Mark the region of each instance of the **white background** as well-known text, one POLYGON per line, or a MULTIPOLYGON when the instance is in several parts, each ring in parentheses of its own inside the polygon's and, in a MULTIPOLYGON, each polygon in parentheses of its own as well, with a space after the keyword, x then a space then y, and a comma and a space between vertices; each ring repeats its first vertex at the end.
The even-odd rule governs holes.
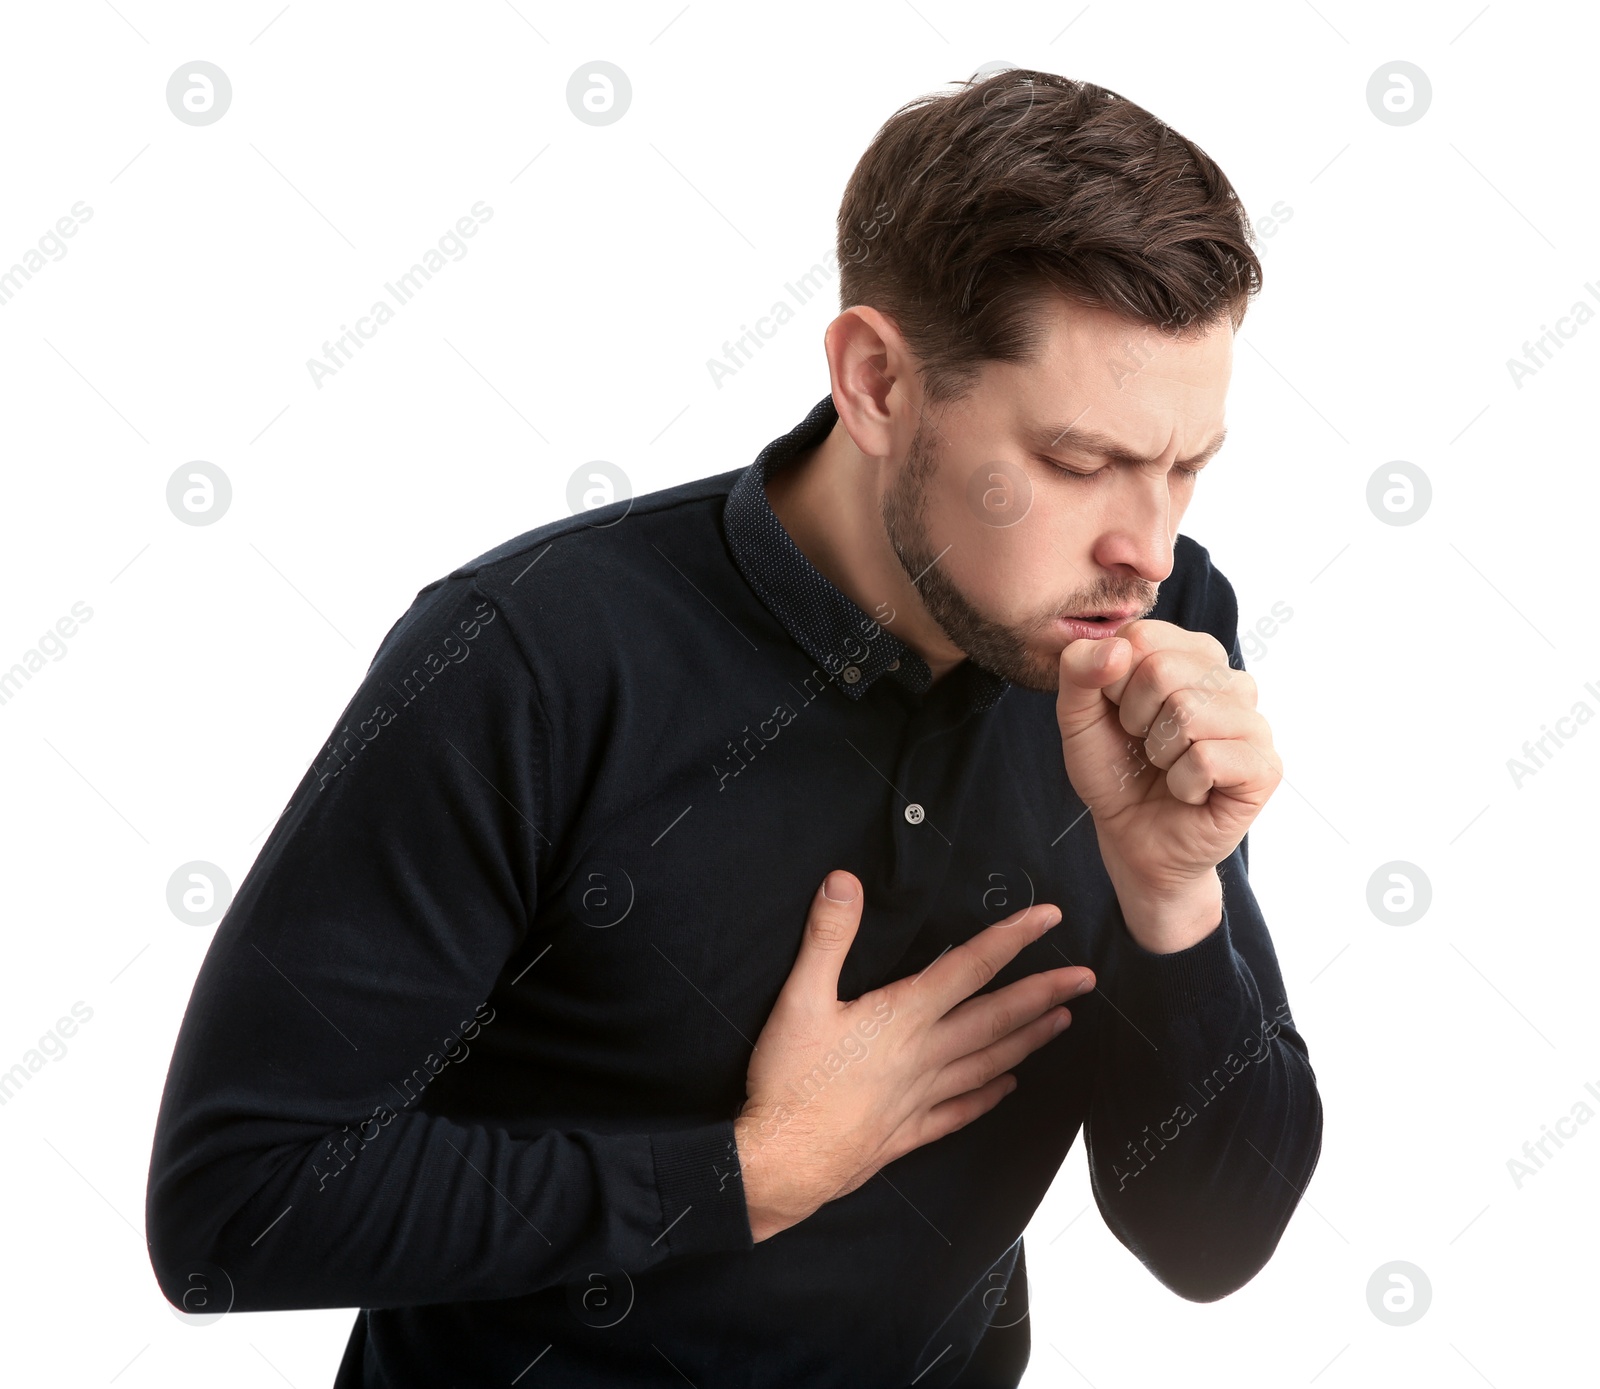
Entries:
POLYGON ((1280 200, 1293 211, 1261 244, 1267 283, 1237 342, 1227 442, 1184 523, 1236 585, 1246 625, 1283 602, 1293 613, 1251 663, 1288 775, 1252 835, 1253 875, 1327 1107, 1322 1160, 1273 1260, 1244 1290, 1208 1306, 1172 1296, 1105 1229, 1076 1148, 1028 1233, 1034 1350, 1026 1386, 1573 1384, 1591 1375, 1599 1124, 1588 1124, 1518 1189, 1506 1163, 1600 1084, 1591 875, 1600 726, 1590 723, 1518 787, 1506 761, 1600 683, 1589 559, 1597 488, 1592 414, 1600 325, 1586 325, 1520 389, 1505 364, 1600 281, 1593 140, 1594 15, 1571 5, 991 4, 882 0, 805 4, 168 5, 79 1, 7 8, 0 76, 5 142, 0 267, 19 259, 80 199, 93 216, 0 310, 6 456, 0 669, 17 660, 78 601, 94 615, 0 711, 9 960, 0 981, 0 1070, 18 1062, 77 1000, 94 1015, 0 1111, 7 1199, 3 1373, 12 1383, 327 1386, 354 1317, 348 1309, 243 1315, 195 1328, 167 1307, 148 1266, 141 1222, 150 1138, 174 1037, 211 932, 176 920, 165 887, 180 863, 211 860, 237 884, 388 629, 422 586, 506 538, 567 513, 566 481, 590 459, 619 464, 638 493, 744 465, 829 389, 822 346, 834 281, 719 390, 705 365, 830 249, 843 184, 877 127, 899 104, 1000 60, 1096 81, 1150 108, 1217 158, 1258 221, 1280 200), (347 366, 317 389, 305 364, 480 199, 494 217, 347 366), (233 104, 215 125, 181 124, 165 105, 168 76, 198 58, 229 74, 233 104), (613 126, 583 125, 565 103, 569 76, 599 58, 630 75, 633 104, 613 126), (229 475, 233 504, 214 526, 180 525, 165 503, 169 476, 198 459, 229 475), (1434 499, 1414 525, 1383 525, 1366 506, 1367 478, 1395 459, 1423 469, 1434 499), (1433 104, 1410 126, 1384 124, 1367 107, 1368 78, 1397 58, 1428 73, 1433 104), (1392 859, 1425 871, 1433 903, 1417 923, 1396 928, 1368 910, 1367 880, 1392 859), (1389 1326, 1368 1309, 1368 1279, 1395 1259, 1425 1271, 1433 1302, 1413 1325, 1389 1326))

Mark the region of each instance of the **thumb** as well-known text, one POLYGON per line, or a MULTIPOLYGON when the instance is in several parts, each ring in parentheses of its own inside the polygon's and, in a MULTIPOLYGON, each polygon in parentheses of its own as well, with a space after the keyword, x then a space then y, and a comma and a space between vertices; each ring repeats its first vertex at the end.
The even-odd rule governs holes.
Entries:
POLYGON ((782 992, 795 996, 808 1005, 837 1005, 839 979, 844 961, 856 937, 864 905, 864 894, 860 880, 847 870, 835 869, 828 874, 812 900, 795 964, 782 992))
POLYGON ((1057 717, 1063 738, 1070 738, 1093 724, 1103 716, 1108 697, 1101 692, 1127 675, 1131 663, 1132 645, 1121 637, 1075 639, 1064 647, 1060 658, 1057 717))

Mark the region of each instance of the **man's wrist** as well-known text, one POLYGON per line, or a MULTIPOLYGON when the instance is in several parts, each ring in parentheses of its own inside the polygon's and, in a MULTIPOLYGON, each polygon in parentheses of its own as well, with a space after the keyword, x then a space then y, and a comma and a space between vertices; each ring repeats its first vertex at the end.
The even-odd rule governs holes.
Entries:
POLYGON ((1196 882, 1192 889, 1177 897, 1156 897, 1132 888, 1118 888, 1117 896, 1128 932, 1144 950, 1157 954, 1168 954, 1189 948, 1210 935, 1222 922, 1222 891, 1220 877, 1214 870, 1196 882))
POLYGON ((759 1243, 798 1221, 775 1207, 775 1172, 771 1160, 773 1156, 771 1145, 760 1133, 760 1126, 752 1117, 742 1116, 734 1121, 735 1140, 742 1171, 742 1183, 753 1241, 759 1243))

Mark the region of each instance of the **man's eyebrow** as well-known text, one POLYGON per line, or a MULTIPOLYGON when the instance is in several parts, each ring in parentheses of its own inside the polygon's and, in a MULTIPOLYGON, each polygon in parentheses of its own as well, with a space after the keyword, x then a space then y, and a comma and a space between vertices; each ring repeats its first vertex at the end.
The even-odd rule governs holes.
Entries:
MULTIPOLYGON (((1042 427, 1029 431, 1029 437, 1036 446, 1046 450, 1066 450, 1107 459, 1114 463, 1142 467, 1154 466, 1157 461, 1127 451, 1109 437, 1092 430, 1069 424, 1061 427, 1042 427)), ((1188 458, 1176 460, 1176 465, 1188 467, 1203 464, 1219 451, 1228 435, 1225 426, 1200 452, 1188 458)))

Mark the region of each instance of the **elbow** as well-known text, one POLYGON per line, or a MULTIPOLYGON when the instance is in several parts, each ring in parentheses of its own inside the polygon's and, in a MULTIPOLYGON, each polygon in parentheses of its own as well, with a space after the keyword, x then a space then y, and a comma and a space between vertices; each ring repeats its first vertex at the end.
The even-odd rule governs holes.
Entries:
POLYGON ((1212 1302, 1239 1290, 1259 1274, 1275 1252, 1290 1221, 1299 1206, 1320 1157, 1322 1131, 1321 1102, 1316 1103, 1314 1119, 1304 1132, 1309 1145, 1298 1164, 1284 1151, 1275 1156, 1279 1202, 1259 1198, 1253 1201, 1241 1195, 1227 1206, 1235 1212, 1235 1220, 1223 1228, 1212 1227, 1185 1244, 1168 1265, 1171 1272, 1156 1268, 1157 1276, 1178 1295, 1195 1302, 1212 1302))
POLYGON ((168 1259, 158 1256, 152 1247, 151 1262, 157 1284, 162 1294, 175 1311, 191 1316, 211 1316, 225 1314, 236 1309, 237 1289, 232 1278, 223 1267, 210 1260, 195 1258, 168 1259))
POLYGON ((1245 1253, 1232 1248, 1213 1258, 1208 1251, 1185 1250, 1182 1258, 1165 1262, 1149 1261, 1146 1265, 1162 1284, 1181 1298, 1196 1303, 1211 1303, 1230 1295, 1246 1285, 1264 1268, 1276 1246, 1276 1239, 1271 1247, 1262 1252, 1245 1253))
POLYGON ((1199 1188, 1169 1168, 1137 1177, 1147 1186, 1114 1196, 1096 1181, 1096 1193, 1108 1223, 1157 1280, 1186 1301, 1214 1302, 1239 1290, 1257 1276, 1270 1260, 1302 1198, 1321 1155, 1322 1106, 1313 1089, 1311 1106, 1302 1125, 1288 1130, 1269 1158, 1258 1146, 1248 1162, 1235 1152, 1216 1164, 1199 1188))
POLYGON ((194 1152, 179 1157, 172 1148, 164 1149, 158 1141, 147 1181, 145 1200, 145 1234, 149 1261, 160 1292, 175 1310, 191 1315, 211 1315, 253 1309, 247 1292, 256 1289, 260 1270, 242 1268, 254 1251, 244 1246, 238 1218, 261 1194, 262 1169, 250 1154, 204 1160, 194 1152))
POLYGON ((1148 1211, 1140 1222, 1145 1232, 1143 1239, 1122 1239, 1149 1272, 1165 1287, 1188 1302, 1205 1303, 1217 1301, 1241 1289, 1259 1274, 1274 1254, 1293 1207, 1268 1227, 1237 1218, 1220 1224, 1214 1215, 1197 1218, 1171 1205, 1164 1211, 1148 1211))
POLYGON ((156 1282, 163 1296, 175 1310, 192 1316, 231 1311, 233 1301, 231 1279, 215 1257, 217 1251, 210 1246, 183 1239, 171 1221, 147 1208, 146 1227, 147 1252, 156 1282))
POLYGON ((160 1292, 175 1310, 194 1316, 347 1304, 306 1300, 311 1280, 303 1262, 286 1256, 281 1241, 262 1238, 273 1229, 280 1235, 291 1226, 282 1218, 296 1201, 293 1189, 303 1175, 302 1150, 249 1148, 203 1157, 193 1150, 181 1158, 162 1152, 159 1143, 146 1188, 145 1227, 148 1258, 160 1292))
POLYGON ((145 1207, 145 1228, 147 1253, 156 1282, 163 1296, 175 1310, 191 1315, 220 1314, 233 1309, 232 1277, 225 1269, 215 1225, 206 1230, 195 1217, 192 1206, 180 1199, 175 1181, 153 1172, 147 1187, 145 1207))

